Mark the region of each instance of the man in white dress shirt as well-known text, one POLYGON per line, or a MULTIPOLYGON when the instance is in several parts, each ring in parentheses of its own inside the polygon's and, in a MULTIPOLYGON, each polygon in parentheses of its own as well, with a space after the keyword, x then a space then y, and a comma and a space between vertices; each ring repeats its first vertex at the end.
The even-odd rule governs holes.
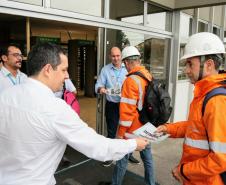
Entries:
POLYGON ((2 48, 0 54, 2 65, 2 66, 0 69, 0 92, 5 89, 9 87, 23 83, 27 78, 26 74, 22 73, 19 69, 21 68, 23 56, 20 49, 15 45, 10 45, 6 47, 4 47, 2 48))
POLYGON ((53 92, 59 91, 62 87, 64 82, 68 77, 68 60, 62 49, 54 44, 46 43, 35 45, 28 56, 28 61, 27 65, 29 78, 23 84, 7 89, 0 94, 0 157, 0 184, 9 185, 23 185, 27 184, 38 185, 51 185, 56 183, 54 173, 62 157, 67 143, 71 147, 91 158, 102 161, 111 160, 120 160, 125 154, 130 153, 136 149, 143 150, 148 143, 146 139, 141 138, 124 140, 118 139, 110 139, 96 133, 93 129, 88 127, 71 108, 66 102, 59 98, 56 98, 53 92))

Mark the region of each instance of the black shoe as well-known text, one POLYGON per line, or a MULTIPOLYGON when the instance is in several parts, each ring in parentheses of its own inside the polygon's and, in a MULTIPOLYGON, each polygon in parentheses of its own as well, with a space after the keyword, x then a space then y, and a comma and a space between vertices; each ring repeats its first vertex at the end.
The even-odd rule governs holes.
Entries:
POLYGON ((111 161, 106 161, 101 164, 105 167, 108 167, 112 165, 113 163, 112 159, 111 161))
POLYGON ((106 182, 102 181, 97 184, 99 185, 111 185, 111 182, 106 182))
POLYGON ((133 156, 132 154, 129 158, 129 162, 135 164, 140 164, 140 161, 133 157, 133 156))

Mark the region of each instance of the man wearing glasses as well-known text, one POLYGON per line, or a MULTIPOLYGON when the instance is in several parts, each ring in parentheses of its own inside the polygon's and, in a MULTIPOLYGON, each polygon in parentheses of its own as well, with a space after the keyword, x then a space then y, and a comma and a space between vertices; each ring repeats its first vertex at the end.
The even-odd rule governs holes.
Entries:
POLYGON ((1 56, 2 66, 0 72, 0 92, 6 88, 19 84, 23 83, 27 78, 27 75, 23 73, 19 70, 21 67, 23 56, 21 53, 21 51, 17 46, 13 45, 9 45, 9 46, 2 48, 1 52, 1 56))

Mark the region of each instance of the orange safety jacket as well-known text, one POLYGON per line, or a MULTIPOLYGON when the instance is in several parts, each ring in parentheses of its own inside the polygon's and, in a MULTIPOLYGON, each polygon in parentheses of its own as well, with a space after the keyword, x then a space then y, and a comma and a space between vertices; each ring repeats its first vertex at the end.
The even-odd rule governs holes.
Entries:
MULTIPOLYGON (((139 115, 138 110, 141 110, 143 106, 144 95, 145 93, 145 88, 147 85, 147 81, 141 77, 137 75, 131 75, 126 78, 126 79, 123 84, 121 93, 120 108, 120 114, 119 127, 117 133, 118 137, 124 137, 125 139, 125 133, 131 133, 135 130, 139 128, 143 125, 139 120, 139 115)), ((151 80, 152 78, 150 73, 142 66, 137 66, 127 74, 129 75, 130 74, 138 71, 142 73, 146 77, 151 80)))
POLYGON ((226 74, 217 74, 205 78, 199 81, 195 85, 194 94, 194 98, 190 106, 190 110, 189 114, 188 121, 179 122, 172 124, 166 124, 168 133, 171 134, 171 137, 184 137, 183 152, 181 160, 178 169, 186 179, 183 184, 186 185, 224 185, 219 174, 226 171, 226 95, 220 95, 212 97, 206 104, 204 116, 202 116, 202 105, 206 94, 213 89, 222 86, 226 86, 220 83, 226 79, 226 74))

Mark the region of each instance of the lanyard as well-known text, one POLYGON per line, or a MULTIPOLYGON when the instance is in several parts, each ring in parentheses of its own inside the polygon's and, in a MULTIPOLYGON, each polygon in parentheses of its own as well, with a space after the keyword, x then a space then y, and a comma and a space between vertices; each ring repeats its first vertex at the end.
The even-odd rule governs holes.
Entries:
MULTIPOLYGON (((10 74, 12 73, 9 73, 6 75, 13 85, 20 84, 20 77, 17 73, 17 75, 15 78, 10 74), (17 81, 17 79, 18 79, 18 80, 17 81)), ((0 70, 2 73, 4 75, 3 71, 1 70, 0 70)))
POLYGON ((20 77, 18 77, 18 82, 17 84, 17 79, 12 77, 11 75, 7 75, 7 76, 12 83, 13 85, 20 84, 20 77))
POLYGON ((122 66, 120 69, 121 70, 118 70, 114 68, 113 69, 114 74, 116 78, 116 83, 120 82, 119 81, 119 78, 122 70, 122 66))

